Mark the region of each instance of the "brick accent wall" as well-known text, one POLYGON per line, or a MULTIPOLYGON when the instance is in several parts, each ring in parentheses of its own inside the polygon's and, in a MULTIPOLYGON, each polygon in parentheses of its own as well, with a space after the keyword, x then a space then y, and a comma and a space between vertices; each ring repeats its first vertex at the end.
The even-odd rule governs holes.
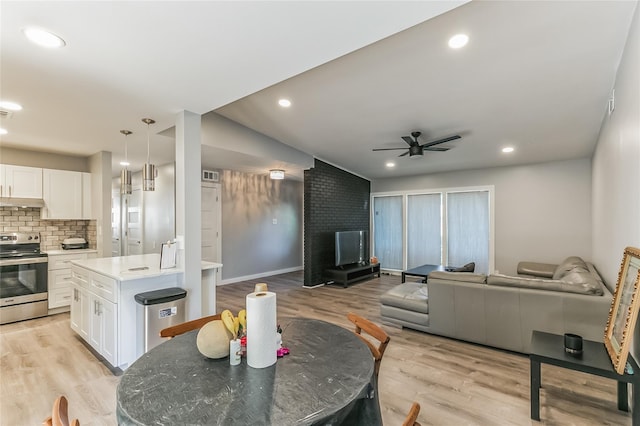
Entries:
POLYGON ((312 286, 325 282, 324 270, 335 265, 335 231, 369 230, 370 212, 370 181, 357 176, 316 159, 313 168, 304 171, 304 286, 312 286))
POLYGON ((60 250, 62 241, 66 238, 78 236, 86 238, 89 244, 89 247, 95 249, 97 241, 96 232, 96 220, 44 220, 40 219, 40 208, 34 208, 0 207, 0 231, 5 232, 39 232, 41 236, 41 245, 40 249, 43 251, 52 250, 60 250))

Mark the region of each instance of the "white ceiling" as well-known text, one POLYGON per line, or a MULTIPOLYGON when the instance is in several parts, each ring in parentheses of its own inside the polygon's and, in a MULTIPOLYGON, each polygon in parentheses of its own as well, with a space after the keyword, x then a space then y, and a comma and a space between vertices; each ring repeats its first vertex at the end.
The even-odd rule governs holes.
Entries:
MULTIPOLYGON (((158 122, 151 127, 151 160, 158 165, 174 160, 174 138, 155 134, 174 126, 176 114, 185 109, 202 114, 355 50, 449 10, 466 1, 444 2, 332 2, 120 1, 58 1, 36 2, 3 0, 0 4, 0 99, 18 102, 25 108, 0 122, 9 133, 1 139, 3 146, 84 156, 101 151, 112 151, 115 171, 124 156, 124 139, 118 130, 129 129, 135 133, 128 137, 131 169, 139 168, 146 158, 146 126, 140 120, 149 116, 158 122), (63 37, 67 44, 63 49, 47 50, 28 43, 20 30, 27 26, 40 26, 63 37)), ((208 148, 202 156, 205 163, 212 150, 208 148)), ((243 156, 230 156, 240 164, 243 156)))
POLYGON ((380 178, 588 157, 592 155, 611 92, 636 2, 543 2, 474 1, 400 33, 218 109, 217 113, 276 139, 368 178, 380 178), (458 133, 464 138, 439 146, 452 148, 446 152, 426 152, 423 157, 397 157, 402 151, 372 152, 372 148, 407 147, 400 137, 421 129, 425 142, 458 133), (449 49, 448 38, 457 33, 465 33, 471 38, 467 46, 458 50, 449 49), (293 106, 285 111, 275 103, 282 95, 292 100, 293 106), (508 145, 516 149, 511 155, 501 154, 501 148, 508 145), (383 167, 387 160, 394 160, 397 165, 392 171, 383 167))
MULTIPOLYGON (((2 145, 84 156, 101 151, 113 151, 114 171, 123 157, 124 144, 120 129, 130 129, 129 158, 135 170, 146 158, 146 126, 139 120, 145 116, 158 120, 152 128, 151 161, 159 165, 174 159, 174 142, 170 130, 179 111, 187 110, 202 114, 213 111, 293 147, 368 178, 407 175, 584 157, 592 154, 637 1, 511 2, 499 1, 451 2, 202 2, 1 1, 0 6, 0 99, 20 102, 25 109, 0 122, 10 133, 2 137, 2 145), (445 153, 425 153, 424 158, 394 157, 403 151, 372 152, 372 148, 401 147, 411 130, 422 130, 423 142, 458 133, 464 138, 444 145, 453 148, 445 153), (30 24, 53 30, 67 41, 66 48, 46 51, 27 42, 19 30, 30 24), (463 31, 471 40, 465 48, 453 51, 446 46, 449 37, 463 31), (275 104, 281 95, 292 99, 293 107, 283 110, 275 104), (498 151, 505 145, 513 145, 517 150, 508 157, 498 151), (398 167, 388 171, 383 164, 392 158, 398 167)), ((203 150, 203 164, 246 170, 268 169, 273 162, 234 151, 232 140, 226 149, 207 147, 203 150)))

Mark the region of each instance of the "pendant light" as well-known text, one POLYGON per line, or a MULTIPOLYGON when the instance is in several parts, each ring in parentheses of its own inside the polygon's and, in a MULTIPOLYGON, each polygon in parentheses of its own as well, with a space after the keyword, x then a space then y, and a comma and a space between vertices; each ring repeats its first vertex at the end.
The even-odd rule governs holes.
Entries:
POLYGON ((121 171, 121 194, 125 195, 132 193, 132 174, 130 170, 128 170, 129 163, 128 161, 127 138, 128 135, 132 134, 132 132, 128 130, 120 130, 120 133, 124 135, 125 141, 125 161, 120 163, 124 167, 121 171))
POLYGON ((156 166, 150 163, 149 132, 149 125, 155 123, 155 120, 148 118, 143 118, 142 120, 147 126, 147 161, 144 165, 142 170, 143 190, 146 191, 155 191, 155 178, 157 174, 156 166))

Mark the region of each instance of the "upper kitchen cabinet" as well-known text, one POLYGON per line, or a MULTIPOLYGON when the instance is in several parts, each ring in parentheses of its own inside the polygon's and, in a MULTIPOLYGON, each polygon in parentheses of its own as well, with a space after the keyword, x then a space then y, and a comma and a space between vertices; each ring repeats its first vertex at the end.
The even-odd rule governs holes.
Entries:
POLYGON ((61 170, 43 169, 43 197, 45 205, 41 210, 41 219, 91 219, 91 174, 79 172, 61 170))
POLYGON ((32 198, 39 199, 43 198, 43 173, 41 168, 37 168, 11 165, 0 165, 0 197, 23 198, 32 198))

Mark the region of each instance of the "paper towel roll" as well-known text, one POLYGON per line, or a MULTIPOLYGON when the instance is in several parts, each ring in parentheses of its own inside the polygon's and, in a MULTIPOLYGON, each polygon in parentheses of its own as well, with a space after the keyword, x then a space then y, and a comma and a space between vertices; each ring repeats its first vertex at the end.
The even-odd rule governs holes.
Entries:
POLYGON ((250 367, 257 368, 264 368, 275 364, 277 357, 276 335, 277 331, 277 319, 276 294, 272 292, 255 292, 246 295, 247 327, 247 362, 250 367))

